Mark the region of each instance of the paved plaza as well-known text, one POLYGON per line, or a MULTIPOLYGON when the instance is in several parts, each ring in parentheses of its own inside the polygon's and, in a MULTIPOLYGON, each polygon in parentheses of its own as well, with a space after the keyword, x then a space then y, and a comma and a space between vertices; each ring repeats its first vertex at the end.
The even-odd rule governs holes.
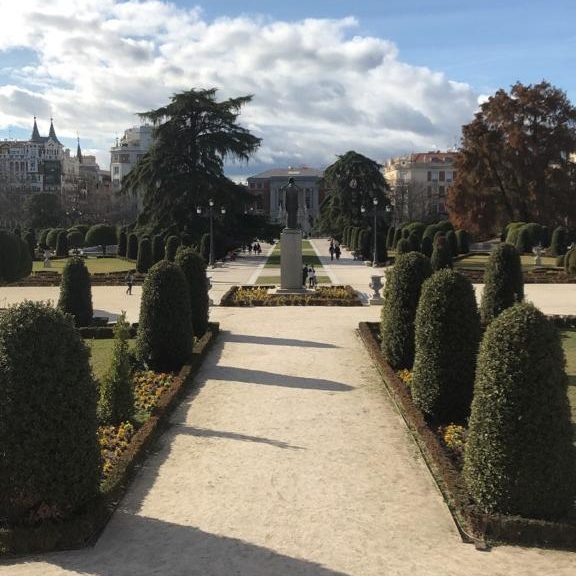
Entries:
MULTIPOLYGON (((483 553, 462 542, 448 510, 402 420, 385 393, 379 376, 355 331, 359 321, 377 321, 381 309, 376 306, 349 308, 321 307, 229 308, 214 306, 210 318, 220 322, 222 332, 197 377, 197 390, 183 401, 172 417, 172 424, 156 444, 104 532, 93 548, 56 553, 0 564, 0 576, 54 576, 80 574, 99 576, 233 576, 485 576, 576 575, 576 553, 502 546, 483 553)), ((231 285, 254 282, 269 246, 260 257, 247 255, 210 271, 213 287, 210 295, 216 303, 231 285)), ((339 262, 330 262, 326 239, 313 241, 334 282, 353 285, 367 296, 372 269, 352 260, 347 251, 339 262)), ((547 312, 576 314, 576 285, 559 286, 527 286, 527 295, 547 312)), ((125 309, 132 321, 137 319, 140 288, 128 297, 122 288, 94 287, 95 308, 111 316, 125 309)), ((57 299, 58 288, 42 289, 0 289, 0 302, 27 298, 57 299)))

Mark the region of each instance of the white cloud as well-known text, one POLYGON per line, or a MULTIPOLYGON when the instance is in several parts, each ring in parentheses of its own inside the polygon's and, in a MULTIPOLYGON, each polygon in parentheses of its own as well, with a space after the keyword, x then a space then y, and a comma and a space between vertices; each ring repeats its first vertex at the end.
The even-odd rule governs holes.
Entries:
POLYGON ((433 145, 448 147, 459 133, 461 124, 470 120, 478 104, 477 96, 469 86, 449 80, 443 74, 402 62, 396 46, 385 39, 353 35, 358 25, 355 19, 307 19, 296 22, 282 22, 261 18, 223 18, 210 22, 203 20, 201 9, 184 9, 164 1, 75 0, 23 0, 0 3, 0 69, 3 51, 20 46, 35 51, 38 60, 12 73, 5 86, 0 85, 0 128, 11 124, 29 128, 33 114, 40 116, 51 110, 58 135, 73 137, 77 131, 95 147, 100 163, 108 164, 108 150, 116 135, 137 122, 136 113, 163 105, 173 93, 193 87, 217 87, 221 98, 254 93, 254 100, 241 114, 241 122, 264 140, 256 163, 325 165, 333 161, 336 155, 353 148, 379 161, 397 152, 428 149, 433 145))

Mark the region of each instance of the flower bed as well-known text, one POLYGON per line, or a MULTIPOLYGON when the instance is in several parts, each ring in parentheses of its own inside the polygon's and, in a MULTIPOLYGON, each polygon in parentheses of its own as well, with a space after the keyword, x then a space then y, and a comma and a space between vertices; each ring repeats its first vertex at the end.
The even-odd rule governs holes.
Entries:
POLYGON ((480 548, 486 547, 486 541, 571 550, 576 550, 576 518, 571 518, 556 522, 493 514, 486 514, 477 507, 470 497, 460 472, 461 454, 465 440, 463 427, 446 427, 436 432, 429 427, 422 413, 413 403, 409 389, 396 372, 391 368, 382 355, 378 338, 380 324, 362 322, 359 326, 359 332, 365 345, 382 377, 387 390, 413 436, 452 514, 463 540, 467 542, 473 542, 480 548))
POLYGON ((84 505, 75 515, 64 520, 54 519, 31 526, 5 527, 0 524, 0 556, 76 548, 92 544, 104 528, 128 486, 137 466, 146 456, 147 449, 160 434, 170 415, 182 396, 187 393, 194 382, 194 377, 219 331, 219 323, 210 323, 208 331, 195 344, 190 362, 182 367, 179 373, 168 377, 164 374, 156 375, 152 378, 147 372, 140 375, 141 382, 136 386, 140 388, 139 402, 149 407, 151 415, 137 431, 129 422, 116 427, 100 427, 98 434, 104 464, 102 481, 98 497, 84 505))
POLYGON ((321 286, 310 292, 299 294, 277 294, 268 292, 276 286, 268 285, 259 286, 232 286, 221 299, 221 306, 361 306, 362 302, 351 286, 321 286))

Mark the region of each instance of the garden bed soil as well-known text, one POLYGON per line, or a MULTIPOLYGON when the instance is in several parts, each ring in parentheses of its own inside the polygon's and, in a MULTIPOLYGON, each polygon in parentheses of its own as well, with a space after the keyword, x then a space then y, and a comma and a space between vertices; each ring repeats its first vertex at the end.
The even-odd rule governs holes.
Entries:
POLYGON ((8 528, 0 525, 0 557, 12 557, 17 555, 58 550, 76 549, 92 544, 98 538, 123 496, 135 474, 137 466, 145 459, 149 448, 165 427, 172 412, 180 400, 194 386, 194 377, 213 343, 219 331, 219 323, 210 323, 207 333, 196 342, 190 362, 182 367, 173 384, 159 399, 149 418, 136 432, 116 465, 102 485, 100 495, 92 501, 88 503, 72 517, 60 522, 48 522, 32 527, 18 527, 8 528))
POLYGON ((232 286, 222 297, 220 305, 227 307, 277 306, 363 306, 361 299, 351 286, 340 286, 318 287, 316 293, 296 294, 289 295, 268 293, 264 294, 260 297, 254 297, 239 298, 237 293, 241 290, 260 294, 261 291, 266 291, 277 287, 273 285, 250 285, 246 286, 232 286), (340 298, 322 296, 324 292, 337 290, 339 289, 345 292, 345 297, 340 298))
POLYGON ((576 518, 555 522, 483 513, 475 504, 469 495, 459 470, 440 439, 428 425, 422 413, 414 404, 408 389, 381 354, 378 323, 361 322, 359 326, 359 333, 380 374, 388 392, 413 436, 445 500, 459 530, 463 541, 472 542, 482 549, 486 546, 486 542, 501 543, 576 551, 576 518))

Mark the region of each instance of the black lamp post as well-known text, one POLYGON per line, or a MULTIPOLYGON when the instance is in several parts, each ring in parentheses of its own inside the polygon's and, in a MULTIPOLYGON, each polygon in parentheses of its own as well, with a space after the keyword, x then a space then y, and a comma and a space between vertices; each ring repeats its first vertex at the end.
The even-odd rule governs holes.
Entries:
MULTIPOLYGON (((214 241, 213 220, 214 202, 211 197, 209 200, 209 237, 210 241, 209 252, 209 260, 208 265, 213 268, 215 263, 214 252, 214 241)), ((221 206, 220 211, 222 215, 226 215, 226 208, 221 206)), ((202 208, 197 206, 197 214, 200 215, 202 214, 202 208)))
MULTIPOLYGON (((373 259, 372 266, 376 268, 377 262, 377 213, 378 199, 375 197, 372 198, 373 208, 373 216, 374 220, 373 225, 373 259)), ((361 212, 363 215, 366 211, 366 209, 362 204, 361 208, 361 212)))

